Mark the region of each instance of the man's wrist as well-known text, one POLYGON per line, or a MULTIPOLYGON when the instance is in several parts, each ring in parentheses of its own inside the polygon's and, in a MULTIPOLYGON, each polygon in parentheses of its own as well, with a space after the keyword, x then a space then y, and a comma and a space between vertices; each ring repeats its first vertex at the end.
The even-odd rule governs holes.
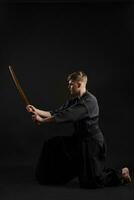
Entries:
POLYGON ((53 116, 45 118, 43 120, 44 123, 51 123, 56 122, 55 117, 53 116))

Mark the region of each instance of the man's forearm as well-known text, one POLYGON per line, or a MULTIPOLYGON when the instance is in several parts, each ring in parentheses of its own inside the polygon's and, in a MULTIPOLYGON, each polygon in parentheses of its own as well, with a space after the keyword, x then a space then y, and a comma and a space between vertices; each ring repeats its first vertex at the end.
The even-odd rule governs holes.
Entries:
POLYGON ((51 113, 49 111, 45 111, 38 109, 36 110, 37 114, 38 114, 42 117, 44 118, 48 118, 51 117, 51 113))
POLYGON ((50 116, 52 117, 44 118, 43 121, 45 123, 51 123, 56 122, 55 117, 54 116, 50 116))

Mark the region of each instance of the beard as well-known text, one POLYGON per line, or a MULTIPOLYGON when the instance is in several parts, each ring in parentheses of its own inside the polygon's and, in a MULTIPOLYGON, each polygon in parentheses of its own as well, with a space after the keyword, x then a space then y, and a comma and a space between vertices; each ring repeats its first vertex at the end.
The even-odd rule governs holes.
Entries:
POLYGON ((74 98, 79 96, 79 92, 73 91, 69 91, 71 99, 72 98, 74 98))

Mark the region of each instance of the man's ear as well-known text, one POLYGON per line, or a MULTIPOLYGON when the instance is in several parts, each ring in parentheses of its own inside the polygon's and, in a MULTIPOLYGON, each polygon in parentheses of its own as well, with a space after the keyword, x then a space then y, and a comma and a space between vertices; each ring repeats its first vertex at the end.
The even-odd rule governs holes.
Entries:
POLYGON ((78 84, 78 88, 82 87, 81 86, 81 82, 76 83, 78 84))

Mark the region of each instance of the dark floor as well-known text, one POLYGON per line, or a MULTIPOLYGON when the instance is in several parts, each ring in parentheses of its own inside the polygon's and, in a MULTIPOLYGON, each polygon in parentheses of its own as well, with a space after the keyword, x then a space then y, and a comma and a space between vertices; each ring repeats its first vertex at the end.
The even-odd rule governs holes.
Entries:
POLYGON ((89 200, 133 200, 134 198, 134 185, 129 186, 109 187, 109 188, 86 190, 88 189, 80 189, 78 183, 77 179, 75 179, 69 183, 65 186, 42 186, 37 183, 34 177, 34 171, 32 167, 28 166, 17 165, 15 166, 3 166, 1 167, 0 178, 0 200, 35 200, 35 199, 39 200, 43 199, 48 200, 61 200, 59 199, 66 200, 76 199, 89 200))

